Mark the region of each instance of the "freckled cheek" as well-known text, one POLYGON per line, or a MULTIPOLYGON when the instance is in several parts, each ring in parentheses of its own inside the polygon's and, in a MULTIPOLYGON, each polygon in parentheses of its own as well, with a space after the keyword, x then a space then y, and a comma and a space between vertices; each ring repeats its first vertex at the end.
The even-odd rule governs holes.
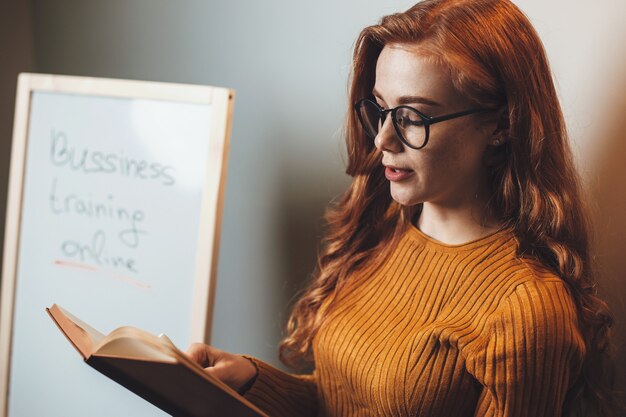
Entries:
POLYGON ((440 181, 453 174, 455 169, 458 169, 459 165, 458 160, 458 155, 449 149, 432 149, 429 153, 425 153, 415 160, 414 169, 422 179, 430 181, 440 181))
POLYGON ((464 175, 468 170, 468 165, 472 165, 471 159, 473 159, 475 153, 470 144, 473 138, 468 135, 464 129, 455 128, 457 129, 443 129, 439 131, 431 132, 431 136, 427 145, 428 151, 420 155, 419 165, 416 167, 429 176, 434 174, 440 176, 444 175, 449 178, 464 175))

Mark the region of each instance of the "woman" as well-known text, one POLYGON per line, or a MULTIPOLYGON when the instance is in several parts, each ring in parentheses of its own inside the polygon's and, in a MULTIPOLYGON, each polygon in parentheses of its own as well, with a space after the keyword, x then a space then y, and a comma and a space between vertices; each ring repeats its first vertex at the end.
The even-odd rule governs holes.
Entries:
POLYGON ((588 242, 588 222, 557 96, 543 47, 526 16, 508 0, 427 0, 362 30, 355 46, 350 94, 353 107, 347 118, 348 173, 354 178, 346 193, 327 211, 328 230, 314 280, 296 304, 288 324, 288 335, 280 344, 280 358, 286 365, 315 364, 312 375, 287 374, 252 356, 230 354, 204 344, 192 344, 186 353, 272 416, 557 416, 578 411, 609 416, 613 411, 606 357, 612 316, 605 303, 596 296, 588 242))

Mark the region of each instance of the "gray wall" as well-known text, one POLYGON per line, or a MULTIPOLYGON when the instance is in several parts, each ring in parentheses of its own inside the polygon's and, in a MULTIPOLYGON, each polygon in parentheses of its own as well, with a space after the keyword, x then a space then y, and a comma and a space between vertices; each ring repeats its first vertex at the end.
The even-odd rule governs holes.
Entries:
MULTIPOLYGON (((22 72, 33 71, 34 65, 32 10, 31 1, 11 0, 0 1, 0 220, 5 218, 10 155, 11 151, 11 140, 16 89, 17 73, 22 72)), ((3 235, 4 221, 0 227, 0 259, 4 242, 3 235)))
MULTIPOLYGON (((66 0, 34 0, 32 19, 37 72, 206 84, 237 89, 225 205, 212 344, 227 351, 252 354, 278 366, 276 347, 294 294, 312 272, 321 231, 323 208, 349 183, 344 173, 341 127, 347 106, 347 79, 353 43, 362 27, 376 22, 381 15, 408 8, 414 1, 321 0, 313 2, 279 0, 218 2, 203 1, 127 0, 94 1, 66 0)), ((522 0, 515 2, 530 16, 548 50, 580 167, 588 173, 608 156, 600 150, 611 149, 624 138, 600 129, 621 119, 606 112, 614 81, 625 74, 617 64, 625 37, 626 2, 605 0, 592 3, 557 1, 522 0)), ((613 296, 611 301, 621 319, 624 315, 623 298, 613 296)), ((623 294, 624 282, 612 282, 611 294, 623 294)), ((28 39, 28 29, 14 28, 15 32, 28 39)))

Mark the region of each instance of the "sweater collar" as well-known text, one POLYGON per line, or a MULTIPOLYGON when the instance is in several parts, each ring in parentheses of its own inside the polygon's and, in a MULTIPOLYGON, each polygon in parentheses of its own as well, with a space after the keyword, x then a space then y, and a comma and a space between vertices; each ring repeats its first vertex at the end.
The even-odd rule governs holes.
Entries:
POLYGON ((408 227, 407 234, 409 238, 426 246, 427 248, 442 252, 455 253, 475 249, 486 245, 493 244, 504 245, 515 241, 514 235, 511 229, 506 227, 493 232, 489 234, 461 244, 448 244, 440 241, 424 233, 416 226, 411 222, 408 227))

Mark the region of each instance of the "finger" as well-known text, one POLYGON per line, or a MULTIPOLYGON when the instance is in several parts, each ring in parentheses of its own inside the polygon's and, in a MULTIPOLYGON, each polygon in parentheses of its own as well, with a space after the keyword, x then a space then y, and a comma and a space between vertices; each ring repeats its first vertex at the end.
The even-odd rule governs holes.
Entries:
POLYGON ((230 379, 230 375, 228 367, 222 363, 218 363, 217 365, 209 367, 204 367, 204 371, 223 382, 229 385, 230 379))
POLYGON ((192 343, 189 347, 185 353, 190 359, 199 364, 203 367, 212 366, 215 360, 214 356, 216 356, 212 354, 212 348, 208 345, 200 343, 192 343))

